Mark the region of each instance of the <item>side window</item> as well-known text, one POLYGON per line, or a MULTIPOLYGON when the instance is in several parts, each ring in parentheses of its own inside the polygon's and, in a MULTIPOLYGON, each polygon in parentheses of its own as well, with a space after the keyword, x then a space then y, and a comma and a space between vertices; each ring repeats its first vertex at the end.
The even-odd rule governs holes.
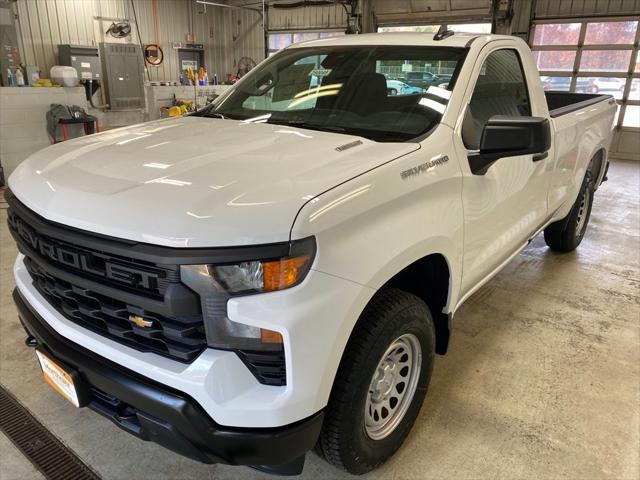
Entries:
POLYGON ((462 131, 463 142, 468 149, 478 150, 483 127, 492 115, 531 116, 531 111, 529 97, 523 70, 516 50, 504 49, 491 53, 484 61, 463 122, 462 131))

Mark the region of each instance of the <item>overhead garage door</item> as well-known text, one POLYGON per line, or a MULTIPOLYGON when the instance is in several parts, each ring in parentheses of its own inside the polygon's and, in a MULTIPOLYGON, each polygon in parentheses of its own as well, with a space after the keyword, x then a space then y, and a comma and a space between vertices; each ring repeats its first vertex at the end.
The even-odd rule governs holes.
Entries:
POLYGON ((452 23, 471 23, 491 20, 491 2, 487 0, 374 0, 373 7, 377 26, 406 25, 452 23))
POLYGON ((533 54, 540 72, 543 86, 546 90, 561 90, 578 92, 612 94, 619 106, 618 113, 615 120, 616 129, 610 155, 620 158, 632 158, 640 160, 640 60, 638 50, 640 32, 638 17, 626 18, 617 18, 578 20, 559 20, 536 21, 531 37, 533 54))

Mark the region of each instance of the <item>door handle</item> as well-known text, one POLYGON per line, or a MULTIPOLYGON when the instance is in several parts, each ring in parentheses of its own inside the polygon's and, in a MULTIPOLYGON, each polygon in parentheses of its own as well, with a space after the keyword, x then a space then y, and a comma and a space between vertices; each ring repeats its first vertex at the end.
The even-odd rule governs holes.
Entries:
POLYGON ((532 161, 535 162, 541 161, 547 158, 548 156, 548 152, 544 152, 542 153, 536 154, 532 156, 532 161))

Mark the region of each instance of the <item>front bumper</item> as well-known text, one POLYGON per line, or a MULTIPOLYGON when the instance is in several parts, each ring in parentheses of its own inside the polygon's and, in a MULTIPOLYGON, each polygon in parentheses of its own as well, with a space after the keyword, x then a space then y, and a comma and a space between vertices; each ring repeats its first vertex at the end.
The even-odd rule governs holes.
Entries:
POLYGON ((16 289, 13 294, 21 321, 30 336, 35 337, 40 348, 57 360, 77 371, 91 392, 90 408, 107 417, 120 427, 142 439, 155 442, 180 454, 205 463, 221 463, 252 466, 280 473, 300 473, 305 453, 315 445, 323 419, 323 413, 319 412, 301 421, 286 426, 273 428, 239 428, 223 427, 215 423, 196 401, 187 395, 152 381, 118 365, 62 337, 41 318, 16 289), (284 467, 272 469, 259 466, 280 466, 284 467))

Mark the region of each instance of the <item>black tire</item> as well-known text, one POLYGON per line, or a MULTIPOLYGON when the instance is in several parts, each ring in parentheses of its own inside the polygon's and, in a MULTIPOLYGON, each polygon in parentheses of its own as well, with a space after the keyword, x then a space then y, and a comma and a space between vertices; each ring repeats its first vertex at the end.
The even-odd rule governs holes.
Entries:
POLYGON ((406 438, 418 415, 424 399, 432 373, 435 351, 435 331, 431 314, 426 304, 416 296, 400 290, 390 288, 379 291, 365 309, 349 340, 332 389, 316 451, 330 463, 352 474, 364 474, 381 465, 396 452, 406 438), (379 363, 389 351, 390 346, 402 337, 418 339, 422 362, 419 368, 415 367, 415 392, 410 400, 407 392, 406 410, 403 416, 397 416, 399 422, 386 437, 376 440, 372 439, 367 432, 365 406, 369 397, 374 373, 378 371, 379 363))
POLYGON ((573 206, 567 217, 548 226, 544 231, 545 242, 552 250, 560 252, 567 252, 572 251, 578 247, 584 237, 589 221, 594 195, 594 184, 592 172, 589 170, 586 174, 576 201, 573 206))

